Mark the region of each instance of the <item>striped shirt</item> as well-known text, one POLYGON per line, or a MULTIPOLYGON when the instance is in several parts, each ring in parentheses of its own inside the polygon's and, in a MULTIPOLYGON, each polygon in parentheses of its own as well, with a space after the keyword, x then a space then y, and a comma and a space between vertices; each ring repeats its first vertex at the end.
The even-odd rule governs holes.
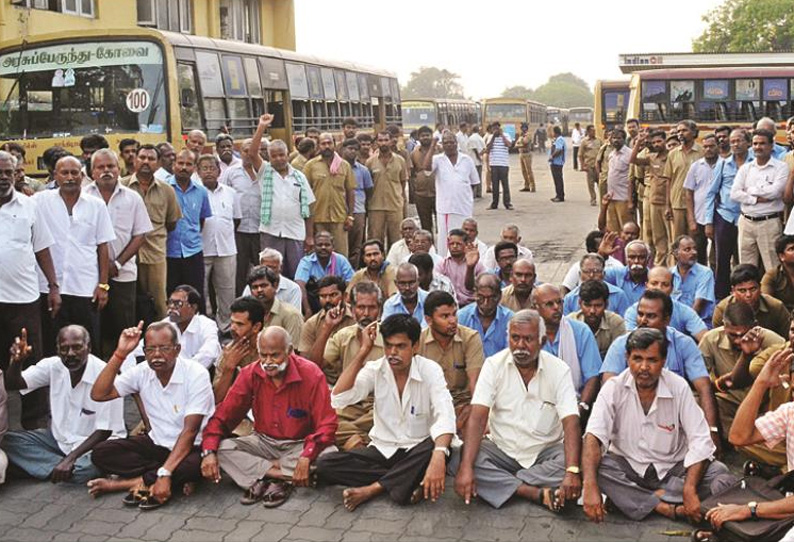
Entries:
MULTIPOLYGON (((489 166, 509 166, 509 147, 505 143, 501 137, 494 137, 492 145, 489 151, 489 166)), ((507 134, 503 134, 506 139, 510 140, 510 136, 507 134)))

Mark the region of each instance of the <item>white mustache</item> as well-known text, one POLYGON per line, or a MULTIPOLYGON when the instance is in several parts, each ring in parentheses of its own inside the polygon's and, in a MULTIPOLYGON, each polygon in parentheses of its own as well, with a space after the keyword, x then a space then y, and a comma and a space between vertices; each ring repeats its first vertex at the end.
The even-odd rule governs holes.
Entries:
POLYGON ((646 268, 642 265, 636 264, 634 264, 630 266, 630 270, 632 271, 639 270, 643 270, 646 268))

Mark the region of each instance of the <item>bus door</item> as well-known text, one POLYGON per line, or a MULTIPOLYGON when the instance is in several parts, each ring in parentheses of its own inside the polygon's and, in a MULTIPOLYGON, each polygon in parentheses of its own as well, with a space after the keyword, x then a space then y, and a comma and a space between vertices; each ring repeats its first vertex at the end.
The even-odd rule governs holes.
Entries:
MULTIPOLYGON (((204 129, 202 118, 204 118, 204 113, 202 109, 202 104, 196 83, 196 71, 195 64, 179 61, 177 64, 177 71, 181 126, 181 133, 185 134, 191 130, 196 129, 204 129)), ((178 147, 183 141, 173 142, 178 147)))
POLYGON ((291 126, 289 122, 292 117, 288 83, 284 60, 266 57, 259 57, 258 61, 265 111, 275 117, 269 129, 269 133, 272 139, 279 139, 285 142, 291 150, 293 145, 290 135, 291 126))

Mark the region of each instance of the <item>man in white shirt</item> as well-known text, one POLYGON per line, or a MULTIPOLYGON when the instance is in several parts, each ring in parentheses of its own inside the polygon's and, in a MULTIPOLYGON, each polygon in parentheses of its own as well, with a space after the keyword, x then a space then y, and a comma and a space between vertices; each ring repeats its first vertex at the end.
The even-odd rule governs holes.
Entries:
MULTIPOLYGON (((99 312, 107 305, 109 287, 109 243, 116 238, 109 213, 103 201, 81 192, 82 174, 80 161, 72 156, 65 156, 56 163, 54 175, 59 189, 39 192, 33 197, 39 207, 41 219, 45 222, 55 241, 50 250, 56 273, 56 285, 60 286, 62 301, 61 309, 54 318, 50 318, 48 312, 43 314, 42 321, 43 337, 43 352, 47 355, 54 354, 55 338, 59 329, 70 324, 78 324, 88 329, 91 336, 99 337, 99 312)), ((39 289, 44 299, 53 285, 39 269, 39 289)), ((99 352, 99 344, 92 344, 93 352, 99 352)))
MULTIPOLYGON (((457 142, 459 152, 466 153, 468 148, 469 133, 468 132, 468 123, 463 122, 459 124, 459 130, 455 133, 455 137, 457 142)), ((442 138, 443 140, 443 133, 442 138)))
POLYGON ((629 174, 630 160, 632 153, 632 149, 625 145, 626 134, 624 130, 617 128, 612 130, 610 137, 610 144, 613 150, 608 158, 607 193, 612 195, 607 211, 607 231, 620 232, 624 223, 634 219, 634 205, 633 201, 634 183, 629 174))
POLYGON ((469 217, 463 221, 461 228, 466 232, 468 242, 473 244, 477 247, 481 260, 483 259, 488 251, 488 245, 478 238, 479 231, 478 230, 478 223, 476 219, 469 217))
POLYGON ((88 483, 90 493, 95 496, 112 491, 130 491, 123 503, 145 510, 157 509, 171 499, 173 486, 179 491, 185 492, 193 490, 189 486, 201 479, 200 452, 201 432, 214 411, 214 398, 208 372, 196 363, 181 357, 177 331, 167 322, 157 322, 148 326, 144 338, 146 361, 118 376, 121 364, 137 346, 141 336, 141 327, 127 329, 122 333, 116 350, 94 383, 90 397, 98 402, 109 401, 135 393, 139 394, 150 425, 150 430, 146 433, 124 439, 103 442, 95 447, 91 460, 100 469, 119 478, 98 478, 88 483))
POLYGON ((580 145, 584 135, 579 122, 574 123, 574 128, 571 132, 571 137, 573 152, 573 164, 574 170, 579 170, 578 163, 578 157, 580 145))
POLYGON ((759 259, 763 264, 765 269, 773 269, 778 265, 774 244, 782 232, 782 219, 785 206, 782 198, 788 177, 789 169, 786 163, 772 157, 775 133, 767 130, 754 130, 752 140, 752 144, 755 160, 744 164, 737 172, 730 194, 732 200, 741 204, 741 215, 739 219, 739 259, 742 264, 747 263, 759 266, 759 259))
MULTIPOLYGON (((46 277, 48 288, 46 303, 50 319, 59 312, 61 303, 60 293, 50 252, 54 240, 34 200, 15 190, 13 178, 15 158, 5 151, 0 151, 0 223, 4 225, 0 230, 0 367, 7 367, 10 348, 24 327, 28 333, 28 342, 39 356, 42 351, 41 311, 38 278, 32 271, 38 266, 46 277)), ((39 419, 45 419, 48 413, 46 394, 43 390, 22 397, 22 426, 26 429, 33 429, 41 426, 39 419)))
POLYGON ((400 227, 402 239, 392 244, 386 257, 386 261, 395 265, 403 262, 406 258, 410 257, 411 253, 410 246, 415 232, 419 229, 419 225, 415 219, 411 218, 405 218, 401 223, 400 227))
POLYGON ((168 301, 167 318, 162 322, 168 322, 177 330, 178 340, 181 348, 180 355, 183 359, 196 362, 208 369, 215 363, 221 352, 220 344, 218 338, 218 327, 215 321, 199 313, 199 304, 202 300, 199 292, 189 285, 180 285, 172 292, 168 301))
POLYGON ((284 273, 289 279, 294 279, 298 265, 304 254, 312 251, 314 245, 313 232, 314 228, 309 206, 316 201, 314 194, 305 175, 288 164, 288 149, 282 140, 273 140, 268 147, 269 163, 265 162, 259 154, 263 134, 273 121, 273 115, 265 114, 260 118, 248 152, 253 168, 257 172, 262 191, 262 202, 259 228, 261 248, 272 248, 282 253, 284 260, 284 273))
POLYGON ((213 216, 206 219, 201 232, 203 244, 205 274, 204 297, 209 309, 211 304, 215 306, 214 314, 218 327, 223 334, 229 330, 229 307, 234 299, 237 258, 237 249, 235 239, 235 230, 239 226, 242 215, 240 211, 239 200, 234 189, 218 182, 220 160, 213 155, 202 155, 197 162, 197 170, 202 183, 207 190, 213 216), (211 298, 210 282, 214 290, 215 300, 211 298))
POLYGON ((698 254, 698 264, 708 265, 709 260, 714 261, 715 257, 713 248, 709 256, 708 245, 708 240, 705 233, 707 218, 706 200, 713 178, 716 165, 719 159, 719 150, 715 134, 709 134, 702 139, 701 143, 704 153, 704 157, 699 159, 692 164, 684 182, 687 211, 687 220, 689 231, 695 241, 698 254))
POLYGON ((697 404, 686 380, 664 368, 668 345, 665 335, 657 329, 645 328, 631 332, 625 346, 628 369, 605 383, 594 405, 586 431, 582 464, 583 472, 584 512, 594 522, 604 522, 603 492, 624 515, 638 522, 654 512, 671 519, 688 519, 695 524, 702 519, 700 499, 721 491, 735 482, 735 478, 724 464, 713 460, 716 451, 705 416, 697 404))
MULTIPOLYGON (((242 165, 242 161, 239 157, 235 156, 234 143, 234 139, 230 134, 224 133, 219 133, 215 139, 215 150, 219 163, 219 179, 223 180, 222 184, 225 184, 225 177, 229 169, 235 167, 242 165)), ((198 172, 200 177, 200 172, 198 172)))
MULTIPOLYGON (((515 243, 518 248, 518 259, 533 259, 533 254, 531 250, 520 244, 522 239, 518 225, 514 223, 508 223, 503 226, 500 233, 500 241, 510 242, 515 243)), ((497 267, 497 263, 495 255, 495 245, 487 248, 486 252, 482 257, 483 266, 487 269, 493 269, 497 267)))
POLYGON ((470 134, 468 141, 468 147, 466 151, 474 163, 478 176, 481 180, 481 183, 472 187, 474 191, 474 198, 482 198, 482 178, 483 158, 482 154, 485 149, 485 142, 481 134, 481 127, 477 125, 472 127, 471 136, 470 134))
POLYGON ((581 488, 579 465, 581 434, 578 406, 568 364, 540 348, 546 328, 539 314, 533 310, 521 310, 512 317, 508 329, 508 348, 486 360, 475 388, 471 413, 464 432, 464 446, 458 464, 458 453, 453 459, 451 470, 455 473, 455 490, 467 504, 477 495, 497 509, 514 495, 542 505, 555 512, 560 511, 568 501, 579 499, 581 488), (485 439, 486 425, 491 430, 485 439))
POLYGON ((123 416, 123 401, 119 399, 105 403, 95 402, 90 396, 92 386, 106 364, 90 353, 90 336, 82 326, 63 327, 58 334, 58 355, 45 358, 22 370, 23 363, 33 353, 24 330, 12 348, 11 360, 4 377, 7 390, 20 390, 23 395, 35 390, 48 387, 52 418, 50 428, 24 431, 11 431, 4 436, 2 446, 12 463, 36 479, 83 484, 101 474, 91 462, 91 453, 96 445, 110 438, 124 438, 126 434, 123 416))
POLYGON ((136 324, 136 308, 137 254, 144 241, 145 234, 154 230, 144 202, 139 194, 119 182, 119 161, 114 152, 109 149, 100 149, 91 156, 91 175, 94 181, 82 189, 84 193, 98 198, 105 202, 112 222, 116 238, 108 246, 110 287, 109 298, 101 327, 101 351, 104 358, 112 353, 121 331, 136 324))
POLYGON ((157 145, 156 147, 159 154, 158 163, 159 167, 153 174, 154 178, 163 182, 167 182, 168 178, 173 174, 173 166, 176 156, 176 152, 173 146, 169 142, 164 142, 157 145))
MULTIPOLYGON (((302 292, 299 285, 282 274, 282 254, 273 249, 267 248, 259 252, 259 260, 260 264, 271 269, 279 278, 276 296, 281 302, 294 306, 299 312, 302 308, 302 292)), ((250 288, 247 293, 243 295, 250 295, 250 288)))
POLYGON ((374 394, 374 423, 369 435, 371 441, 368 447, 345 452, 328 453, 317 460, 318 479, 325 483, 353 486, 343 492, 344 505, 350 511, 367 501, 385 492, 398 504, 417 502, 423 497, 435 502, 444 491, 446 463, 455 429, 455 413, 442 368, 435 362, 415 354, 420 339, 420 325, 408 315, 393 315, 380 324, 380 333, 383 338, 384 357, 375 361, 365 362, 376 339, 377 322, 370 323, 361 335, 361 349, 342 373, 332 391, 331 404, 338 409, 355 404, 374 394))

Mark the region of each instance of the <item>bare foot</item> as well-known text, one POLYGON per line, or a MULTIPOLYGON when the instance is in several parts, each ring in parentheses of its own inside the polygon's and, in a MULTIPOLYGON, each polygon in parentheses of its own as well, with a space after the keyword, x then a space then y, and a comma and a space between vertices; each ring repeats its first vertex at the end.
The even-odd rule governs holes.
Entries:
POLYGON ((114 492, 128 491, 137 485, 141 482, 141 478, 131 479, 96 478, 87 482, 88 491, 91 496, 95 498, 104 494, 114 492))
POLYGON ((184 484, 182 489, 184 497, 185 496, 190 496, 195 490, 196 484, 193 482, 189 482, 184 484))
POLYGON ((347 510, 352 512, 354 510, 360 505, 376 496, 383 491, 382 486, 375 484, 370 486, 354 488, 350 488, 343 491, 343 499, 344 505, 347 510))

